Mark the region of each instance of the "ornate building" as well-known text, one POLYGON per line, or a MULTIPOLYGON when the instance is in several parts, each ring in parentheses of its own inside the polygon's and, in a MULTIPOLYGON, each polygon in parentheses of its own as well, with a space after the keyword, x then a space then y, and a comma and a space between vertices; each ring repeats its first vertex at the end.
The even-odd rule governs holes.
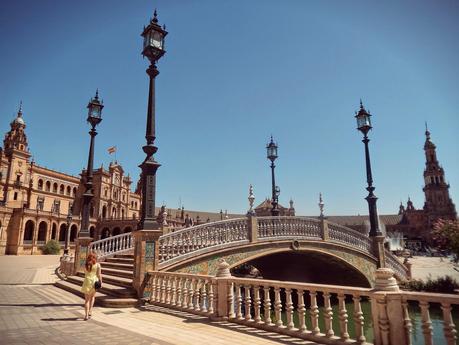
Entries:
MULTIPOLYGON (((261 216, 270 216, 273 214, 271 213, 272 207, 272 203, 271 199, 267 198, 265 200, 254 209, 256 216, 260 217, 261 216)), ((279 215, 282 216, 295 216, 295 210, 293 204, 293 200, 290 200, 289 203, 290 207, 288 208, 285 207, 279 204, 278 203, 279 215)))
MULTIPOLYGON (((41 167, 32 160, 25 131, 26 127, 21 106, 16 117, 10 124, 10 131, 6 133, 0 153, 0 254, 41 254, 40 248, 50 239, 58 240, 63 247, 68 227, 70 230, 71 249, 80 228, 80 217, 84 187, 82 178, 41 167), (70 213, 72 217, 68 219, 70 213)), ((106 170, 102 167, 94 171, 94 188, 95 196, 91 204, 90 233, 96 239, 129 231, 136 227, 140 206, 140 195, 130 191, 132 180, 124 174, 122 167, 115 162, 106 170)), ((83 171, 81 176, 86 176, 83 171)))

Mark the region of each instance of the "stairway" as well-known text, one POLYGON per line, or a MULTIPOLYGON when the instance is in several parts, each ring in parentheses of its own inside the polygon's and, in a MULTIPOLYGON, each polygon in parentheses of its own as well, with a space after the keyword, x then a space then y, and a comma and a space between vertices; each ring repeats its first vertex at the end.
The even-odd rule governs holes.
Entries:
MULTIPOLYGON (((100 263, 103 283, 101 288, 96 293, 95 304, 102 307, 119 308, 124 308, 136 306, 139 304, 136 293, 132 286, 133 270, 134 258, 132 254, 116 254, 113 258, 108 258, 103 262, 100 263)), ((77 275, 67 277, 67 279, 58 281, 54 284, 58 287, 82 297, 85 295, 80 291, 84 278, 84 272, 78 272, 77 275)))

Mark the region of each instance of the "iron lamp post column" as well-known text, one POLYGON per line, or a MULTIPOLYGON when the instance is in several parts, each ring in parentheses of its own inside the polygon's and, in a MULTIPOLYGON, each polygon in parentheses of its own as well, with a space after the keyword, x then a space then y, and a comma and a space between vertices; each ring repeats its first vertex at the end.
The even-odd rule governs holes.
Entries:
POLYGON ((70 225, 72 220, 72 216, 70 212, 69 213, 67 216, 67 229, 65 241, 64 251, 64 255, 68 255, 69 253, 70 234, 70 225))
POLYGON ((142 148, 146 156, 145 160, 138 166, 142 169, 141 177, 142 193, 141 214, 141 218, 138 225, 138 229, 148 230, 152 230, 158 227, 155 216, 156 173, 160 165, 153 157, 158 149, 154 144, 155 138, 155 79, 159 73, 156 63, 165 54, 164 45, 164 39, 167 34, 164 26, 163 28, 158 24, 157 13, 155 9, 154 16, 150 21, 149 25, 145 27, 141 35, 144 39, 144 45, 142 55, 150 60, 150 66, 146 71, 149 77, 149 91, 147 115, 146 128, 146 144, 142 148))
POLYGON ((367 181, 368 187, 367 185, 366 189, 369 193, 365 199, 367 200, 369 209, 370 230, 369 235, 370 237, 381 236, 382 234, 379 228, 379 222, 377 210, 377 198, 374 194, 375 187, 373 186, 373 182, 370 157, 368 132, 372 129, 371 122, 371 114, 364 107, 361 100, 360 103, 360 108, 358 112, 355 116, 357 123, 357 129, 363 133, 364 137, 362 141, 365 147, 365 155, 366 169, 367 181))
POLYGON ((278 216, 279 214, 278 201, 278 197, 280 193, 280 189, 276 186, 275 179, 275 166, 274 162, 277 158, 278 156, 277 151, 278 147, 277 144, 273 141, 272 135, 270 141, 267 145, 266 147, 267 151, 267 157, 271 162, 272 187, 272 208, 271 212, 272 216, 278 216))
POLYGON ((98 91, 97 89, 95 97, 91 99, 87 107, 88 109, 88 116, 87 121, 91 126, 91 130, 89 131, 90 137, 90 144, 87 167, 85 181, 85 192, 83 195, 83 202, 81 226, 79 237, 89 238, 90 234, 89 229, 89 215, 90 204, 93 198, 93 168, 94 152, 95 136, 97 135, 96 126, 102 121, 101 114, 103 107, 104 107, 98 96, 98 91))

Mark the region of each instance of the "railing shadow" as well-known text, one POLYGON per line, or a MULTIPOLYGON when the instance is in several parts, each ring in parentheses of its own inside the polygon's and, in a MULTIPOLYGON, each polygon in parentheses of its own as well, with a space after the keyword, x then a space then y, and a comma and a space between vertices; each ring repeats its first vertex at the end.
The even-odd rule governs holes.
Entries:
POLYGON ((290 336, 255 328, 223 320, 221 321, 215 321, 206 316, 193 314, 183 311, 152 305, 146 305, 136 308, 141 311, 154 312, 171 315, 183 319, 183 323, 195 323, 206 324, 214 327, 234 331, 242 334, 254 336, 268 341, 272 341, 280 344, 293 345, 318 345, 318 343, 301 339, 290 337, 290 336))

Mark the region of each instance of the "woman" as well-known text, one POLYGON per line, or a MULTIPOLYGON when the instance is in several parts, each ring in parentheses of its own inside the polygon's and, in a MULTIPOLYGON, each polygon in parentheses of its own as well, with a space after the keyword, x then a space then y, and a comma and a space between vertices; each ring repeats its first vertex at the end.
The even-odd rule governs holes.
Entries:
POLYGON ((81 290, 85 295, 85 321, 91 318, 92 310, 94 304, 96 291, 95 288, 95 284, 98 280, 102 285, 101 269, 99 263, 97 263, 97 259, 96 254, 90 253, 86 259, 85 268, 85 276, 83 284, 81 290))

